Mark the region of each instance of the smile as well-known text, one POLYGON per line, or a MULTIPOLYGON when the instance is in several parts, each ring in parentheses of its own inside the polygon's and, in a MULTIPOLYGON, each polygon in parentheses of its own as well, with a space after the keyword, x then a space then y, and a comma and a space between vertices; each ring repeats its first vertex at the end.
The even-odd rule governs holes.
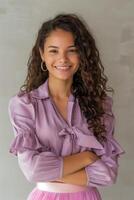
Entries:
POLYGON ((55 66, 56 69, 60 71, 66 71, 72 67, 70 66, 55 66))

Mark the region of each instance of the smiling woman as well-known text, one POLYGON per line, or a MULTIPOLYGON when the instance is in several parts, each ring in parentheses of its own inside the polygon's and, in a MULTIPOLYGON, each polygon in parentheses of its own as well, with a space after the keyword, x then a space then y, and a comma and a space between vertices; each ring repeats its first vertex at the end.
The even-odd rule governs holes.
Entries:
POLYGON ((12 97, 9 103, 9 114, 15 137, 10 147, 10 152, 17 156, 19 165, 22 171, 29 182, 36 183, 36 186, 28 196, 28 200, 95 200, 102 200, 97 187, 109 186, 116 182, 118 171, 118 159, 123 150, 114 137, 114 132, 115 118, 112 109, 113 100, 106 92, 113 92, 113 89, 107 88, 106 84, 108 79, 104 73, 104 69, 93 37, 82 19, 74 14, 58 14, 55 18, 43 23, 38 33, 37 39, 28 62, 28 73, 24 84, 16 95, 12 97))

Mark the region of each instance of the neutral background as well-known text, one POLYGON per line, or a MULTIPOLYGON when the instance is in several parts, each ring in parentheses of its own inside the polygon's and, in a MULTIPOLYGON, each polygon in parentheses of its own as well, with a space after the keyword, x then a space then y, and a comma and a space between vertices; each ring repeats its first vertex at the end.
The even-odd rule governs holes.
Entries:
POLYGON ((96 40, 101 55, 102 61, 105 67, 105 72, 109 78, 109 83, 115 90, 113 109, 116 117, 116 123, 115 136, 126 152, 120 159, 120 168, 117 183, 111 187, 100 188, 103 200, 132 200, 134 197, 134 169, 133 146, 134 136, 133 132, 134 128, 134 111, 133 107, 134 99, 134 45, 134 1, 130 0, 76 0, 14 0, 0 0, 0 199, 5 200, 25 200, 27 196, 34 186, 26 181, 26 180, 19 168, 16 157, 8 153, 9 146, 13 138, 13 132, 9 121, 7 109, 10 97, 15 94, 23 83, 26 73, 27 68, 26 63, 35 40, 37 32, 42 22, 60 12, 73 12, 81 15, 87 22, 96 40))

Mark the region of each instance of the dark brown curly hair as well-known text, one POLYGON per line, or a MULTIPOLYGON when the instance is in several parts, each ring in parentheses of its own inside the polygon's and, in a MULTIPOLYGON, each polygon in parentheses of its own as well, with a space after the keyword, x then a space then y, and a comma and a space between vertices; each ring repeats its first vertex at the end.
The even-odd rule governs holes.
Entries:
POLYGON ((61 13, 55 17, 43 23, 38 33, 38 35, 27 64, 28 66, 28 73, 24 85, 21 86, 20 90, 24 92, 29 92, 34 89, 38 88, 42 84, 43 84, 48 77, 48 71, 42 71, 40 66, 42 60, 40 55, 39 48, 43 51, 44 49, 44 44, 47 38, 51 32, 57 29, 61 29, 72 33, 74 37, 74 41, 80 57, 80 64, 78 69, 76 73, 74 74, 73 79, 72 87, 74 96, 78 99, 80 107, 87 121, 88 128, 93 130, 95 137, 101 142, 106 139, 106 132, 104 123, 101 122, 101 116, 105 113, 102 102, 105 98, 107 96, 106 92, 110 92, 114 93, 114 90, 110 87, 106 87, 106 82, 107 84, 108 79, 104 73, 104 68, 101 61, 98 49, 97 49, 95 41, 89 30, 88 26, 84 20, 79 16, 75 14, 69 14, 61 13))

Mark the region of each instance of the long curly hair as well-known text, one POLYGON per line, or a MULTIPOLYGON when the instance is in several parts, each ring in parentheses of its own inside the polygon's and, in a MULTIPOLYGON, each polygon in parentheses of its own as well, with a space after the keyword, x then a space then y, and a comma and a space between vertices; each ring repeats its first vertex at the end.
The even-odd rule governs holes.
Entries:
POLYGON ((80 57, 80 62, 79 67, 76 73, 74 74, 72 86, 73 90, 73 94, 78 100, 81 109, 87 121, 88 127, 90 129, 92 129, 95 136, 102 143, 106 138, 106 131, 104 123, 102 123, 101 118, 104 113, 105 113, 104 108, 102 102, 105 98, 107 96, 106 92, 110 92, 114 93, 113 88, 106 86, 108 79, 104 72, 104 68, 101 61, 98 49, 97 49, 95 40, 89 30, 89 28, 85 21, 79 16, 75 14, 69 14, 61 13, 56 16, 52 19, 50 19, 42 24, 42 25, 38 32, 37 38, 35 44, 32 49, 32 51, 27 64, 28 68, 27 76, 24 83, 21 87, 20 90, 24 92, 29 92, 34 89, 38 88, 42 84, 43 84, 48 77, 48 71, 42 71, 40 66, 42 61, 39 50, 39 47, 43 51, 45 42, 47 38, 51 32, 57 29, 61 29, 72 33, 74 37, 74 41, 80 57))

